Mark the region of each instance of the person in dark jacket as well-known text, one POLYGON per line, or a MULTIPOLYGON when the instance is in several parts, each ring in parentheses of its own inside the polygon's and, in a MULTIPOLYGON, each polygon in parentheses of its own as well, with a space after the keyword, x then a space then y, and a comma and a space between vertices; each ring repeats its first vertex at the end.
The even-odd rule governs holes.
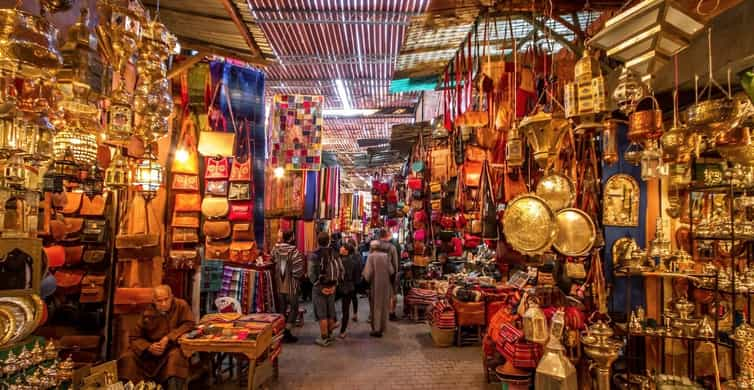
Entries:
POLYGON ((360 281, 362 269, 360 261, 355 254, 355 249, 349 242, 340 247, 339 252, 344 271, 344 275, 342 281, 338 284, 339 295, 341 296, 342 314, 340 334, 339 338, 345 338, 349 320, 350 305, 353 303, 354 307, 354 319, 357 308, 356 282, 360 281))
POLYGON ((336 327, 335 298, 336 287, 343 276, 343 267, 337 253, 330 246, 330 235, 324 231, 318 234, 318 249, 310 255, 308 264, 309 268, 308 273, 309 278, 313 285, 312 299, 316 318, 320 324, 320 338, 314 340, 316 344, 325 347, 333 343, 332 332, 336 327))
POLYGON ((305 261, 303 256, 299 250, 294 245, 294 231, 287 231, 282 233, 282 241, 277 243, 272 250, 271 254, 275 264, 274 278, 278 291, 279 313, 283 314, 286 318, 286 327, 284 333, 283 342, 290 343, 295 343, 298 339, 291 332, 296 323, 298 315, 299 298, 300 290, 299 284, 300 280, 304 274, 305 261))
POLYGON ((388 230, 384 229, 380 231, 380 250, 387 253, 394 273, 392 276, 392 293, 390 303, 390 312, 389 317, 390 321, 397 321, 398 319, 396 314, 397 298, 396 294, 399 288, 399 280, 398 273, 400 262, 397 249, 396 248, 392 241, 392 235, 388 230))

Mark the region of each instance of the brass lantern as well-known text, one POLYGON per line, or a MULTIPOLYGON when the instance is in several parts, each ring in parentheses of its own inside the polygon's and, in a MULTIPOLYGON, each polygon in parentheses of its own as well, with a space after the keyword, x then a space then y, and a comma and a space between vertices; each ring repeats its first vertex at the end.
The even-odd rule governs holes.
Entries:
POLYGON ((520 167, 524 161, 524 146, 520 134, 521 133, 514 122, 507 135, 506 146, 506 160, 509 167, 520 167))
POLYGON ((131 94, 125 90, 125 84, 122 79, 118 88, 114 91, 109 109, 107 133, 108 140, 119 141, 127 141, 133 134, 133 118, 134 114, 131 103, 131 94))
POLYGON ((529 298, 528 307, 523 316, 523 320, 524 336, 526 340, 541 344, 543 344, 548 340, 547 325, 547 320, 542 310, 539 306, 535 298, 529 298))
POLYGON ((102 169, 93 164, 88 171, 86 176, 82 182, 83 191, 87 196, 92 197, 96 195, 101 195, 104 191, 104 179, 102 169))
POLYGON ((64 186, 63 181, 64 177, 57 172, 55 168, 55 162, 51 162, 46 168, 43 175, 42 182, 42 192, 64 192, 64 186))
POLYGON ((557 152, 556 147, 560 139, 568 128, 569 124, 565 118, 555 116, 540 110, 537 114, 525 117, 521 122, 520 127, 533 151, 534 158, 541 167, 545 167, 551 157, 555 156, 557 152))
POLYGON ((604 121, 603 130, 601 134, 602 154, 602 159, 605 164, 609 166, 619 161, 618 137, 620 124, 626 122, 615 119, 606 119, 604 121))
POLYGON ((577 374, 574 366, 564 354, 565 349, 559 341, 555 338, 551 338, 547 345, 544 355, 540 360, 537 366, 535 376, 534 388, 538 390, 542 389, 547 390, 574 390, 578 389, 577 374))
POLYGON ((645 181, 659 178, 667 175, 667 165, 664 163, 662 150, 658 148, 654 142, 650 142, 645 150, 641 152, 640 166, 641 168, 641 178, 645 181))
POLYGON ((85 131, 78 121, 76 121, 55 135, 53 143, 53 151, 56 159, 60 159, 70 150, 76 162, 81 165, 90 165, 96 162, 98 146, 96 136, 85 131))
POLYGON ((564 94, 565 109, 566 117, 571 118, 580 118, 582 123, 574 130, 578 133, 582 133, 589 128, 595 128, 599 127, 594 121, 594 115, 607 111, 607 101, 605 89, 605 83, 599 63, 591 54, 589 50, 585 49, 582 57, 575 65, 575 75, 574 82, 568 83, 565 88, 564 94))
POLYGON ((136 167, 133 185, 143 194, 144 198, 148 200, 154 197, 162 184, 163 174, 163 168, 159 163, 157 157, 152 153, 151 146, 145 154, 144 157, 136 167))
POLYGON ((19 154, 15 154, 8 159, 4 168, 4 177, 6 185, 16 187, 23 187, 27 177, 26 167, 25 167, 23 158, 19 154))
POLYGON ((108 167, 105 172, 105 187, 112 189, 121 189, 127 187, 130 179, 130 167, 127 160, 122 154, 120 148, 115 148, 115 153, 108 167))
POLYGON ((669 61, 670 57, 685 49, 689 44, 693 36, 702 30, 703 24, 688 14, 673 1, 669 0, 643 0, 636 5, 607 20, 603 29, 588 42, 589 45, 606 51, 607 55, 625 63, 625 66, 640 74, 654 74, 669 61))
POLYGON ((627 68, 623 67, 620 75, 618 79, 618 83, 615 88, 612 95, 613 100, 617 105, 620 111, 626 115, 630 115, 633 111, 636 105, 647 93, 647 87, 636 74, 627 68))

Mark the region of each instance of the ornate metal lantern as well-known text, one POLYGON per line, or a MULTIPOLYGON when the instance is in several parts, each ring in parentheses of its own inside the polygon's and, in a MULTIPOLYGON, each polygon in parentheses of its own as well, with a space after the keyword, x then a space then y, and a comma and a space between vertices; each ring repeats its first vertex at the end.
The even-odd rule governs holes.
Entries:
POLYGON ((4 177, 6 185, 10 186, 19 187, 23 187, 27 177, 26 167, 25 167, 23 159, 19 154, 15 154, 8 159, 6 164, 4 168, 4 177))
POLYGON ((520 167, 524 161, 524 145, 520 135, 520 132, 515 123, 514 123, 509 131, 508 131, 506 143, 506 161, 510 167, 520 167))
POLYGON ((658 148, 654 142, 650 142, 648 146, 641 154, 640 167, 641 165, 641 178, 646 181, 659 178, 659 177, 667 175, 667 166, 663 161, 663 155, 662 150, 658 148))
POLYGON ((98 146, 96 136, 85 131, 78 121, 75 121, 63 131, 58 132, 55 136, 53 144, 53 149, 55 158, 60 159, 70 150, 76 162, 81 165, 90 165, 96 162, 98 146))
POLYGON ((157 158, 152 152, 151 147, 150 147, 141 161, 136 168, 135 172, 135 176, 133 184, 143 195, 147 200, 153 198, 162 184, 163 174, 163 168, 159 163, 157 158))
POLYGON ((583 53, 583 57, 575 64, 575 77, 574 82, 567 84, 565 88, 565 109, 566 117, 571 118, 575 118, 580 117, 582 123, 574 130, 578 133, 583 132, 590 128, 598 128, 599 124, 594 122, 594 115, 607 111, 607 99, 605 89, 605 81, 599 63, 591 54, 587 48, 583 53))
POLYGON ((93 164, 88 171, 86 176, 82 182, 83 191, 87 196, 91 197, 102 194, 104 191, 104 179, 102 169, 93 164))
POLYGON ((624 67, 622 70, 615 88, 612 95, 613 100, 617 105, 620 111, 626 115, 628 115, 632 113, 637 103, 647 94, 647 90, 646 86, 636 74, 629 69, 624 67))
POLYGON ((527 309, 523 316, 523 321, 524 335, 525 339, 536 343, 543 344, 547 341, 548 337, 547 328, 547 320, 542 310, 539 306, 535 298, 530 297, 529 300, 527 309))
POLYGON ((602 159, 605 164, 609 166, 619 161, 618 137, 619 131, 619 124, 623 122, 616 119, 605 119, 603 130, 601 135, 602 151, 602 159))
POLYGON ((42 184, 42 192, 64 192, 63 178, 65 178, 57 172, 55 168, 55 163, 53 162, 48 165, 43 175, 42 184))
POLYGON ((116 141, 127 141, 133 134, 133 118, 134 114, 131 102, 131 95, 125 89, 125 83, 121 80, 118 88, 114 91, 109 109, 107 136, 109 140, 116 141))
POLYGON ((537 366, 536 371, 534 388, 548 390, 574 390, 578 389, 577 374, 574 366, 564 354, 565 349, 557 339, 553 337, 548 343, 544 354, 537 366))
POLYGON ((116 189, 121 189, 127 187, 130 179, 130 167, 126 159, 122 154, 120 148, 116 148, 114 155, 108 167, 105 172, 105 181, 104 183, 107 188, 116 189))
POLYGON ((556 151, 556 146, 570 124, 564 117, 557 117, 551 114, 540 111, 537 114, 525 117, 522 121, 520 127, 533 151, 534 157, 540 167, 545 167, 551 157, 555 155, 556 151))

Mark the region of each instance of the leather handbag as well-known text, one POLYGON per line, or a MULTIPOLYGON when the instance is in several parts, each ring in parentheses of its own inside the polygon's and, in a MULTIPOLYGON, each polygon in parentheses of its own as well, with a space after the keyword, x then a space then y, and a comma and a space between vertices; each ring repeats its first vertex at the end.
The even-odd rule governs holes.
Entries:
POLYGON ((230 237, 231 233, 231 226, 230 221, 224 220, 222 221, 205 221, 203 225, 203 232, 205 236, 211 239, 224 239, 230 237))
POLYGON ((202 199, 200 194, 194 193, 179 193, 175 195, 174 211, 183 212, 192 212, 201 211, 202 199))
POLYGON ((469 145, 465 147, 466 160, 474 162, 482 162, 486 160, 490 160, 490 152, 481 147, 474 145, 469 145))
POLYGON ((81 237, 81 242, 89 244, 101 244, 105 243, 106 239, 107 230, 107 220, 95 219, 85 219, 83 231, 81 237))
POLYGON ((214 157, 218 156, 225 157, 232 157, 234 151, 237 129, 230 99, 226 86, 223 82, 218 82, 216 88, 209 106, 209 110, 207 116, 207 126, 202 128, 200 132, 198 148, 200 154, 204 156, 214 157), (230 118, 232 126, 232 131, 230 132, 212 130, 209 126, 210 121, 214 121, 216 129, 220 128, 224 128, 222 114, 218 108, 214 106, 215 99, 221 91, 226 99, 230 118))
POLYGON ((468 249, 473 249, 477 247, 481 244, 482 240, 481 237, 466 233, 465 235, 464 233, 464 247, 468 249))
POLYGON ((453 164, 452 156, 448 145, 443 147, 438 147, 433 149, 430 154, 431 162, 431 179, 434 181, 446 182, 453 174, 451 172, 453 164))
POLYGON ((191 228, 195 229, 199 228, 200 217, 198 212, 182 212, 174 211, 172 216, 171 227, 178 228, 191 228))
POLYGON ((228 181, 224 180, 207 180, 205 188, 205 195, 215 196, 222 197, 226 197, 228 194, 228 181))
POLYGON ((160 254, 160 236, 159 223, 151 205, 146 202, 140 195, 135 195, 126 213, 121 222, 115 245, 118 250, 118 259, 151 258, 160 254))
POLYGON ((65 238, 67 226, 64 219, 63 219, 61 214, 57 214, 57 215, 51 218, 49 224, 50 235, 51 235, 53 241, 61 241, 65 238))
POLYGON ((68 242, 73 241, 77 241, 81 239, 81 233, 83 226, 84 222, 84 218, 69 218, 64 219, 65 228, 64 235, 61 241, 66 241, 68 242))
POLYGON ((210 219, 224 218, 228 214, 229 210, 229 204, 227 199, 223 197, 205 197, 201 203, 201 207, 202 215, 210 219))
POLYGON ((82 200, 84 194, 80 192, 66 192, 65 194, 66 198, 65 205, 62 209, 62 213, 68 215, 72 214, 76 214, 79 210, 81 208, 82 200))
POLYGON ((250 263, 256 260, 258 252, 256 249, 256 244, 252 241, 250 242, 232 242, 230 246, 230 255, 229 260, 233 262, 240 263, 250 263))
POLYGON ((171 189, 178 191, 190 191, 195 192, 199 191, 199 179, 197 175, 175 173, 177 174, 173 174, 173 179, 171 189))
POLYGON ((246 121, 242 126, 243 130, 239 133, 240 139, 234 156, 232 160, 232 164, 230 178, 230 182, 246 182, 246 184, 250 183, 252 179, 251 162, 251 148, 249 130, 251 124, 246 121))
POLYGON ((171 243, 199 243, 199 236, 196 228, 172 227, 171 243))
POLYGON ((475 134, 476 140, 478 145, 488 150, 494 149, 497 145, 501 137, 502 132, 497 130, 494 126, 483 126, 485 127, 475 128, 475 134))
POLYGON ((105 275, 100 275, 88 274, 82 279, 80 297, 79 301, 83 303, 97 303, 105 301, 105 283, 107 276, 105 275))
POLYGON ((95 216, 99 217, 103 216, 105 212, 106 202, 105 196, 101 195, 96 195, 91 198, 88 196, 83 196, 82 206, 80 212, 80 216, 95 216))
POLYGON ((62 248, 65 250, 65 265, 75 265, 81 263, 81 260, 84 253, 84 245, 75 245, 73 246, 67 246, 62 248))
POLYGON ((105 260, 106 250, 102 249, 94 249, 88 248, 84 250, 83 257, 83 262, 90 264, 95 264, 100 263, 105 260))
POLYGON ((179 138, 176 145, 176 150, 183 152, 180 155, 186 158, 174 158, 172 162, 171 171, 174 174, 179 174, 198 175, 199 171, 199 163, 196 142, 196 126, 191 114, 186 114, 183 118, 179 138))
POLYGON ((230 206, 230 210, 228 218, 231 221, 250 221, 253 219, 252 202, 242 202, 232 203, 230 206))
POLYGON ((249 223, 234 223, 232 231, 232 241, 255 241, 255 235, 253 227, 253 224, 249 223))
POLYGON ((153 288, 126 288, 120 287, 115 289, 114 300, 113 298, 114 308, 114 313, 117 314, 133 313, 142 311, 148 305, 153 302, 153 288))
POLYGON ((407 178, 407 186, 409 189, 418 191, 422 190, 423 184, 423 179, 415 176, 410 176, 412 177, 407 178))
POLYGON ((199 253, 198 253, 197 249, 193 249, 189 250, 170 250, 169 255, 170 261, 169 266, 174 269, 193 269, 197 267, 200 263, 199 253))
POLYGON ((230 172, 229 166, 227 158, 208 157, 206 160, 206 165, 204 179, 228 179, 230 172))
POLYGON ((228 260, 229 258, 230 244, 222 241, 213 241, 207 240, 205 244, 205 258, 209 259, 224 260, 228 260))
POLYGON ((43 247, 44 253, 47 259, 47 266, 50 268, 57 268, 62 266, 65 264, 66 256, 65 250, 63 246, 57 245, 52 245, 47 247, 43 247))
POLYGON ((54 276, 56 280, 56 294, 65 295, 76 294, 80 292, 81 282, 85 272, 83 270, 75 269, 60 269, 55 272, 54 276))
POLYGON ((582 262, 568 261, 565 264, 565 270, 566 276, 570 279, 585 279, 587 275, 585 267, 582 262))
POLYGON ((65 207, 67 200, 67 192, 52 192, 51 194, 50 192, 52 206, 57 210, 61 210, 65 207))
POLYGON ((229 191, 228 196, 228 200, 250 200, 251 198, 250 191, 251 187, 251 183, 247 182, 231 182, 229 191))

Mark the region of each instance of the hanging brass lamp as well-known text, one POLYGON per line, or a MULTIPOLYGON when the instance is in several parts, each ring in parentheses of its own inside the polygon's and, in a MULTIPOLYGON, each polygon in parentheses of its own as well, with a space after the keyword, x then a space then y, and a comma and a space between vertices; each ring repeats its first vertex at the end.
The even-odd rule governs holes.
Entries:
POLYGON ((565 118, 556 116, 552 114, 539 110, 536 114, 529 116, 523 118, 520 125, 521 132, 526 136, 527 141, 533 152, 534 158, 540 167, 545 167, 550 159, 556 155, 557 151, 557 145, 563 135, 568 128, 569 124, 565 118))

